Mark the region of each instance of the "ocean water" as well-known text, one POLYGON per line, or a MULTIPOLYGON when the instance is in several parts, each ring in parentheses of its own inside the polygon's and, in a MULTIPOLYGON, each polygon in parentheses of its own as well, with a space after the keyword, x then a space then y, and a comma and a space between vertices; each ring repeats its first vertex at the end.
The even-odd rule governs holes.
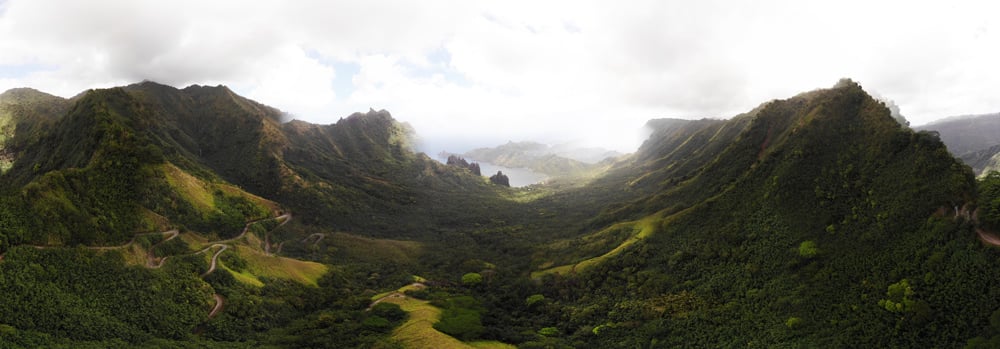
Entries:
MULTIPOLYGON (((539 173, 526 168, 511 168, 494 164, 488 162, 484 162, 472 159, 466 159, 467 161, 480 163, 481 175, 487 178, 501 171, 507 176, 512 187, 522 187, 543 182, 549 177, 543 173, 539 173)), ((440 162, 445 163, 447 159, 437 156, 433 157, 440 162)))
POLYGON ((511 187, 521 187, 542 182, 547 179, 547 175, 524 168, 510 168, 485 162, 480 162, 476 161, 480 164, 481 173, 487 178, 501 171, 508 176, 511 187))

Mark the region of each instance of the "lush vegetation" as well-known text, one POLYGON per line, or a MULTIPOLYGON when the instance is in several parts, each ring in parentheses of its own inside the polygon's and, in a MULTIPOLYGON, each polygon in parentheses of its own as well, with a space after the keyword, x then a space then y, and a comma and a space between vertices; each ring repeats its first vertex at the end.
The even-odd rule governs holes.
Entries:
POLYGON ((30 341, 38 338, 32 331, 41 331, 53 337, 89 341, 114 340, 139 343, 157 338, 182 339, 189 336, 191 329, 203 321, 210 297, 209 289, 197 276, 174 266, 153 270, 127 265, 118 251, 99 253, 83 249, 39 249, 21 246, 8 251, 0 268, 0 288, 5 296, 0 303, 0 316, 9 333, 9 340, 24 346, 33 346, 30 341))
POLYGON ((191 87, 181 90, 151 83, 87 92, 71 101, 23 90, 0 97, 0 131, 4 131, 0 195, 0 343, 14 347, 525 347, 991 347, 1000 340, 998 249, 979 239, 1000 229, 1000 173, 976 181, 970 170, 951 155, 933 132, 913 132, 894 121, 889 110, 849 80, 835 87, 770 102, 730 120, 651 120, 652 135, 634 155, 602 165, 602 174, 521 189, 494 186, 465 169, 447 166, 409 149, 411 131, 383 111, 354 114, 331 126, 281 121, 281 112, 235 95, 225 87, 191 87))
POLYGON ((1000 172, 990 172, 980 180, 978 189, 979 197, 979 207, 977 216, 983 227, 995 231, 1000 230, 1000 172))

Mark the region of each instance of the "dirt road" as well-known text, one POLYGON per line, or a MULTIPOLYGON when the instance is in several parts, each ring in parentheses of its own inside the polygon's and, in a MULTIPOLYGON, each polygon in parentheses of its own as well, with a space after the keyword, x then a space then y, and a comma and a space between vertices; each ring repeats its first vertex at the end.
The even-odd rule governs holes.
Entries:
POLYGON ((1000 246, 1000 238, 993 234, 977 227, 976 231, 980 238, 980 240, 988 244, 996 246, 1000 246))
POLYGON ((213 254, 209 268, 206 272, 201 275, 202 277, 206 276, 215 271, 219 255, 230 247, 224 244, 214 244, 209 247, 210 248, 220 247, 220 249, 213 254))
POLYGON ((224 299, 222 296, 218 294, 214 294, 213 296, 214 300, 215 298, 216 304, 211 311, 208 316, 209 320, 210 319, 214 317, 223 309, 224 299))

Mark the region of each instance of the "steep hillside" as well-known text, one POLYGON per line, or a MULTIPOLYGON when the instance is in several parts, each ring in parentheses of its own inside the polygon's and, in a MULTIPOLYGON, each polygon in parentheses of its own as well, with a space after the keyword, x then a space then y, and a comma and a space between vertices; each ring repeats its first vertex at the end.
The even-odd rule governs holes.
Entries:
POLYGON ((996 136, 1000 133, 1000 114, 982 114, 948 118, 929 124, 914 128, 918 130, 936 131, 940 133, 941 139, 956 156, 960 156, 966 153, 991 147, 1000 143, 1000 137, 996 136))
POLYGON ((292 174, 284 176, 285 186, 277 197, 298 212, 306 213, 308 222, 384 236, 410 236, 426 229, 473 227, 490 220, 484 217, 505 217, 513 212, 513 202, 498 200, 506 191, 490 185, 482 178, 462 169, 444 165, 421 153, 414 153, 410 145, 413 129, 394 120, 387 111, 370 111, 366 113, 356 113, 331 125, 313 125, 297 121, 286 123, 282 129, 289 142, 281 151, 283 162, 292 174))
POLYGON ((182 89, 146 82, 121 88, 88 91, 68 101, 26 89, 0 95, 3 120, 7 166, 0 178, 0 294, 0 342, 15 347, 510 347, 949 347, 1000 344, 1000 288, 1000 252, 994 248, 1000 180, 992 175, 977 185, 970 169, 956 160, 933 132, 914 132, 894 121, 890 110, 849 79, 834 86, 770 102, 727 120, 650 120, 651 135, 634 154, 600 163, 592 174, 519 190, 495 185, 465 168, 444 165, 410 149, 414 130, 385 111, 358 112, 328 126, 286 120, 282 112, 236 95, 227 88, 194 86, 182 89))
MULTIPOLYGON (((49 132, 48 141, 14 167, 8 177, 15 187, 25 185, 39 175, 55 170, 87 167, 97 155, 104 154, 102 137, 111 129, 126 130, 131 143, 127 150, 152 152, 153 162, 166 161, 203 180, 229 182, 251 193, 280 201, 296 212, 301 212, 306 221, 331 225, 340 229, 401 233, 433 226, 469 209, 484 213, 494 209, 488 205, 498 193, 478 177, 464 175, 412 151, 409 145, 412 129, 395 121, 386 111, 355 114, 333 125, 313 125, 298 121, 282 124, 282 112, 233 94, 228 88, 193 86, 180 90, 149 81, 119 89, 93 91, 83 95, 67 118, 49 132), (406 221, 410 225, 400 226, 398 221, 406 221)), ((58 116, 24 123, 32 128, 58 116)))
POLYGON ((973 169, 977 175, 1000 168, 1000 163, 995 158, 1000 151, 1000 114, 986 114, 982 115, 965 116, 948 118, 934 123, 919 127, 915 129, 937 132, 950 151, 973 169))
POLYGON ((462 247, 453 254, 470 258, 440 261, 439 266, 459 265, 474 256, 493 259, 497 252, 474 253, 478 241, 460 235, 460 229, 496 227, 507 216, 519 214, 508 192, 487 184, 482 178, 443 165, 409 149, 411 130, 384 112, 357 113, 333 125, 314 125, 301 122, 282 123, 282 112, 236 95, 226 88, 193 86, 183 89, 146 82, 121 88, 87 91, 69 101, 30 90, 14 90, 3 95, 5 128, 8 167, 0 177, 0 288, 7 296, 0 304, 0 341, 18 346, 79 345, 102 347, 180 339, 192 331, 212 346, 250 340, 262 345, 307 345, 300 341, 317 336, 286 335, 323 322, 330 315, 354 321, 325 326, 324 343, 337 347, 373 344, 403 320, 389 308, 386 313, 367 313, 353 305, 370 297, 365 290, 393 285, 396 280, 430 268, 416 264, 425 254, 457 241, 462 247), (352 243, 353 239, 378 243, 372 236, 385 235, 409 240, 393 240, 406 247, 391 260, 372 258, 369 244, 352 243), (324 264, 278 256, 285 247, 290 255, 330 263, 324 264), (46 265, 46 272, 21 273, 30 265, 46 265), (320 251, 320 240, 329 233, 332 249, 320 251), (339 275, 329 275, 335 263, 339 275), (76 274, 74 265, 87 269, 76 274))
POLYGON ((13 244, 22 242, 40 245, 116 244, 128 241, 134 234, 163 228, 167 224, 187 226, 205 233, 220 234, 236 229, 246 221, 270 216, 273 208, 239 189, 229 189, 224 182, 203 181, 170 163, 164 155, 164 146, 155 140, 161 124, 154 113, 124 89, 90 91, 79 97, 67 114, 55 120, 37 120, 27 127, 48 124, 35 143, 22 151, 10 170, 1 177, 0 186, 5 192, 3 210, 7 215, 8 227, 0 232, 13 244))
POLYGON ((0 174, 7 171, 23 150, 37 140, 44 129, 51 126, 53 122, 66 113, 70 104, 68 100, 28 88, 12 89, 0 94, 0 174))
POLYGON ((991 171, 1000 171, 1000 144, 981 149, 963 154, 958 158, 971 167, 977 175, 985 175, 991 171))
POLYGON ((575 315, 552 322, 587 346, 721 347, 730 346, 769 347, 952 346, 992 330, 986 325, 967 327, 1000 309, 996 291, 980 292, 1000 279, 1000 272, 986 271, 999 254, 980 245, 970 228, 966 206, 975 199, 973 173, 952 157, 933 134, 912 132, 893 121, 888 110, 851 81, 842 81, 836 87, 769 102, 749 113, 724 121, 660 121, 659 130, 631 160, 592 186, 636 189, 635 199, 595 220, 620 222, 588 235, 558 243, 536 256, 537 274, 552 291, 544 294, 566 305, 550 311, 575 315), (978 270, 973 277, 965 273, 966 267, 978 270))
POLYGON ((277 200, 293 211, 300 213, 304 221, 352 231, 362 230, 370 234, 404 234, 438 225, 467 210, 483 213, 496 208, 488 206, 498 194, 477 177, 464 175, 412 151, 410 144, 413 130, 394 120, 386 110, 356 113, 331 125, 315 125, 299 121, 282 123, 283 114, 279 111, 236 95, 227 88, 193 86, 180 90, 146 81, 128 88, 160 121, 156 131, 156 143, 163 144, 165 157, 186 170, 207 178, 217 176, 252 193, 277 200))
POLYGON ((314 125, 298 121, 282 123, 282 112, 236 95, 227 88, 194 86, 183 89, 146 82, 121 88, 89 91, 76 98, 63 116, 56 114, 70 102, 36 92, 15 90, 7 93, 8 110, 21 110, 9 119, 20 122, 18 130, 35 130, 31 149, 8 153, 17 155, 0 185, 14 192, 31 184, 37 198, 24 198, 32 210, 45 208, 46 218, 66 228, 54 229, 59 241, 104 242, 125 241, 134 231, 148 228, 148 223, 134 218, 146 209, 177 223, 205 227, 205 223, 179 218, 195 216, 188 212, 199 206, 167 204, 175 199, 156 200, 174 195, 166 184, 165 168, 174 168, 201 181, 234 185, 257 196, 267 197, 300 214, 304 222, 374 235, 415 237, 434 227, 474 227, 495 218, 517 215, 512 202, 501 199, 504 190, 488 185, 484 179, 443 165, 411 150, 412 129, 396 121, 385 111, 356 113, 332 125, 314 125), (79 239, 66 235, 78 230, 100 230, 100 237, 79 239))

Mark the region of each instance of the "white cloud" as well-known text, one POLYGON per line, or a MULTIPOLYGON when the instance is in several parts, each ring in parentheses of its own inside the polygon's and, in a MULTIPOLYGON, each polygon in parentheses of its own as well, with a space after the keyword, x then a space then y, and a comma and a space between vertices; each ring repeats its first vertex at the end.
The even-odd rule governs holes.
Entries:
POLYGON ((943 116, 1000 111, 1000 97, 991 89, 1000 82, 1000 71, 993 67, 1000 58, 1000 30, 992 19, 997 7, 988 1, 965 1, 952 4, 910 1, 817 3, 796 1, 635 1, 624 4, 590 1, 508 1, 501 4, 475 1, 258 1, 102 1, 8 0, 0 16, 0 89, 24 85, 67 96, 87 88, 114 86, 148 79, 177 86, 226 83, 247 96, 313 122, 328 123, 353 112, 385 108, 400 120, 411 122, 425 138, 464 138, 479 145, 538 137, 582 140, 623 149, 637 144, 632 132, 652 117, 727 117, 750 109, 762 102, 833 84, 841 77, 852 77, 870 90, 897 101, 906 117, 918 125, 943 116), (353 91, 334 94, 333 78, 353 82, 353 91), (354 64, 360 68, 354 77, 333 67, 354 64))
POLYGON ((245 94, 249 98, 280 106, 294 117, 303 118, 320 113, 326 112, 334 102, 336 97, 332 83, 335 73, 333 69, 309 57, 305 51, 298 47, 289 45, 278 49, 255 64, 251 71, 256 72, 241 83, 250 90, 245 94))

